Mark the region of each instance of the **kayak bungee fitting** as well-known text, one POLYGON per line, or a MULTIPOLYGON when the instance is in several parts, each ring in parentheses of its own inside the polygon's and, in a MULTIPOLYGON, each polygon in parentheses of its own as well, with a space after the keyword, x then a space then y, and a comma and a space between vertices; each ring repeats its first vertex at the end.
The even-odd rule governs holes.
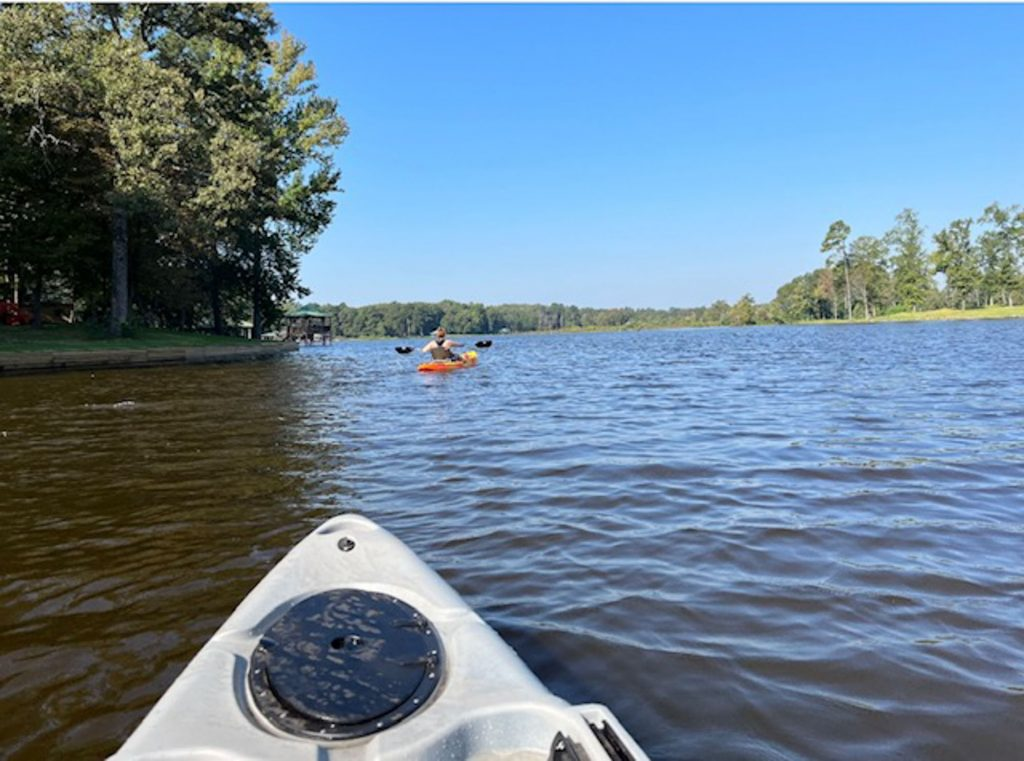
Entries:
POLYGON ((348 513, 329 520, 300 542, 253 590, 187 666, 113 757, 115 761, 168 761, 172 759, 362 761, 648 761, 648 757, 607 708, 598 704, 571 705, 550 693, 514 652, 443 580, 398 539, 366 518, 348 513))
POLYGON ((477 352, 472 350, 464 353, 459 360, 434 360, 423 363, 418 366, 419 372, 447 372, 475 366, 477 363, 478 356, 477 352))

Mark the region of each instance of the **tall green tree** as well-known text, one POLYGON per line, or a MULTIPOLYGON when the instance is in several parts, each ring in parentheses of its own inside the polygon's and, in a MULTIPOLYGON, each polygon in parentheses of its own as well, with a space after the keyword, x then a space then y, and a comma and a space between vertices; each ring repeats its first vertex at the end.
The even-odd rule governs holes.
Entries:
POLYGON ((129 226, 133 212, 173 202, 174 181, 181 170, 178 149, 187 139, 188 126, 184 105, 187 94, 186 82, 176 71, 163 69, 152 59, 144 56, 145 46, 126 17, 118 16, 117 8, 103 9, 86 6, 4 6, 0 14, 0 100, 6 110, 29 109, 37 118, 27 137, 43 155, 47 145, 66 145, 78 152, 89 152, 102 169, 94 179, 97 197, 102 199, 110 227, 111 251, 111 332, 119 336, 128 316, 129 226))
POLYGON ((852 315, 852 301, 850 277, 850 266, 847 239, 851 231, 850 227, 842 220, 838 220, 832 223, 821 245, 821 252, 829 254, 830 260, 834 256, 838 256, 843 266, 845 281, 845 315, 848 320, 852 315))
POLYGON ((850 248, 851 272, 853 283, 862 304, 864 319, 869 319, 878 313, 879 306, 888 298, 889 284, 889 275, 887 270, 888 248, 883 240, 872 236, 860 236, 853 241, 850 248))
POLYGON ((816 271, 817 275, 815 279, 814 292, 815 298, 828 306, 828 312, 826 316, 834 318, 838 318, 838 312, 837 297, 835 283, 835 274, 832 267, 824 267, 816 271))
POLYGON ((959 304, 961 309, 966 309, 968 305, 978 306, 980 290, 982 282, 982 272, 975 247, 971 238, 971 228, 972 220, 968 218, 955 220, 934 236, 936 248, 933 254, 933 260, 936 271, 946 276, 948 290, 955 304, 959 304))
POLYGON ((983 269, 982 286, 990 305, 997 300, 1006 305, 1013 305, 1015 292, 1021 287, 1020 255, 1024 247, 1024 214, 1018 206, 1002 207, 994 203, 985 209, 981 221, 990 227, 979 236, 978 243, 983 269))
POLYGON ((920 224, 917 212, 908 208, 897 215, 895 225, 885 236, 886 242, 893 247, 892 272, 894 296, 896 304, 905 309, 916 311, 926 305, 930 295, 934 290, 934 284, 929 274, 928 261, 924 240, 924 230, 920 224))
POLYGON ((79 39, 75 45, 65 40, 71 30, 70 16, 62 6, 0 6, 0 234, 0 258, 4 258, 11 283, 30 283, 36 315, 44 283, 56 270, 70 270, 77 247, 75 242, 90 226, 81 224, 81 207, 74 202, 96 197, 95 190, 80 192, 83 179, 88 186, 87 172, 94 168, 87 135, 79 132, 82 123, 76 116, 76 104, 81 95, 80 83, 73 76, 74 68, 84 65, 88 52, 79 39))
POLYGON ((331 218, 336 203, 332 195, 339 189, 340 174, 334 167, 331 149, 340 144, 348 134, 347 122, 338 114, 336 101, 318 95, 313 65, 303 60, 304 46, 286 33, 270 45, 270 62, 265 89, 256 117, 250 125, 234 129, 238 134, 227 141, 229 184, 236 189, 243 204, 233 207, 228 215, 233 247, 241 254, 251 287, 253 334, 260 335, 264 317, 293 293, 303 293, 298 281, 298 258, 309 250, 331 218))
MULTIPOLYGON (((66 144, 45 142, 37 145, 30 140, 31 127, 25 123, 33 117, 25 109, 13 109, 5 113, 0 108, 0 260, 6 263, 4 274, 11 284, 19 283, 22 293, 27 289, 31 295, 33 324, 40 325, 43 294, 63 296, 65 301, 74 298, 73 287, 87 288, 90 281, 84 270, 97 268, 93 256, 104 232, 97 222, 88 179, 95 168, 90 166, 89 156, 76 153, 66 144)), ((18 299, 12 288, 11 298, 18 299)))
POLYGON ((209 314, 216 333, 224 332, 226 315, 237 321, 249 303, 249 288, 243 286, 246 276, 237 238, 240 217, 245 214, 245 194, 254 191, 253 177, 244 174, 256 164, 246 130, 259 120, 266 89, 265 76, 271 60, 270 36, 276 29, 270 10, 262 4, 235 3, 231 4, 146 4, 141 7, 140 31, 149 52, 162 66, 178 70, 188 81, 193 95, 188 113, 199 139, 190 146, 186 200, 177 207, 176 245, 179 260, 192 282, 192 287, 207 294, 209 314))

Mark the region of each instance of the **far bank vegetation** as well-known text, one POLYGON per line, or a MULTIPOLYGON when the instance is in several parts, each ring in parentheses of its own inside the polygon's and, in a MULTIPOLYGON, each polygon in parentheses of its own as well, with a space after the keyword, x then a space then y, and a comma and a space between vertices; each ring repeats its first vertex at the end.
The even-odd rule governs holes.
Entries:
POLYGON ((880 235, 851 236, 851 228, 840 219, 830 226, 821 245, 825 265, 783 284, 771 302, 758 305, 750 294, 731 304, 721 299, 708 306, 659 310, 627 308, 596 309, 562 304, 511 304, 488 306, 478 303, 388 303, 357 307, 319 304, 315 306, 335 316, 336 332, 347 337, 425 335, 442 323, 450 331, 460 333, 528 332, 552 330, 605 330, 670 327, 773 324, 818 321, 897 319, 949 319, 959 316, 997 317, 1024 316, 1024 275, 1024 212, 1017 206, 1004 207, 993 202, 979 217, 955 220, 928 240, 917 213, 909 208, 897 215, 894 226, 880 235))

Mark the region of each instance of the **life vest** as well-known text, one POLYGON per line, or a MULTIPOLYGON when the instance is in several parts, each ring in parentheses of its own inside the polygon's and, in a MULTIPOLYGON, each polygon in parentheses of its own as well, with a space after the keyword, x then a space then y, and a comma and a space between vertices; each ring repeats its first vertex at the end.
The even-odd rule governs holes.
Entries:
POLYGON ((452 352, 447 348, 444 345, 446 339, 435 339, 435 345, 430 350, 431 355, 434 360, 447 360, 452 358, 452 352))

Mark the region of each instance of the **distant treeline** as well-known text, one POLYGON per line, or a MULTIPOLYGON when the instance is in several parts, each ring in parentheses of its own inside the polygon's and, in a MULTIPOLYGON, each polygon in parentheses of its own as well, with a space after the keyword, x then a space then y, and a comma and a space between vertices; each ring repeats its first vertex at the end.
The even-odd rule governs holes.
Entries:
POLYGON ((663 310, 625 308, 599 309, 560 304, 510 304, 493 306, 447 301, 436 303, 388 303, 357 307, 316 304, 310 305, 333 316, 335 334, 350 337, 370 337, 426 335, 442 324, 452 333, 470 333, 525 332, 568 329, 609 329, 635 327, 671 327, 697 325, 743 324, 751 323, 756 309, 752 299, 748 297, 733 307, 722 300, 708 307, 663 310))
POLYGON ((898 214, 894 227, 880 236, 862 235, 849 241, 851 230, 841 219, 831 225, 821 246, 826 265, 784 284, 770 303, 758 305, 749 293, 733 304, 720 300, 708 306, 662 310, 627 308, 598 309, 559 304, 507 304, 494 306, 448 301, 437 303, 386 303, 361 307, 312 305, 333 315, 336 334, 353 337, 426 335, 441 324, 454 333, 524 332, 569 329, 610 329, 763 324, 834 319, 863 319, 891 313, 951 307, 963 309, 1001 304, 1010 305, 1024 303, 1024 214, 1018 206, 1002 207, 994 203, 977 219, 958 219, 933 236, 930 248, 915 211, 908 209, 898 214))

